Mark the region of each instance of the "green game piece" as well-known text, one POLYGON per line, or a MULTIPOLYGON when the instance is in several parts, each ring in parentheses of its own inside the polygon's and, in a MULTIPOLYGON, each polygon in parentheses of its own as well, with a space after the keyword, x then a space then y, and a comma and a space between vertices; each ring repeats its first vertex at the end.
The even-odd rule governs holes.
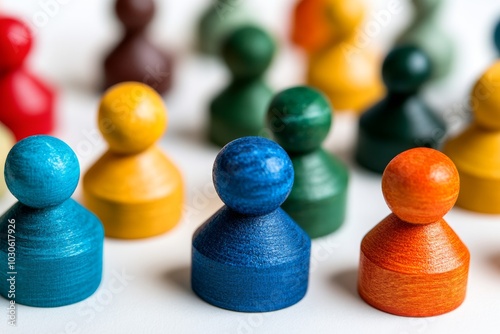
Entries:
POLYGON ((432 63, 432 79, 439 79, 444 77, 451 72, 454 56, 454 46, 452 40, 441 28, 439 23, 441 19, 441 9, 444 3, 444 0, 412 0, 416 12, 414 20, 408 29, 404 31, 397 41, 398 45, 409 44, 414 45, 422 49, 429 57, 432 63))
POLYGON ((211 55, 216 55, 219 53, 222 42, 227 35, 238 27, 243 25, 250 20, 242 9, 242 0, 214 0, 210 6, 201 17, 198 26, 198 48, 200 52, 211 55))
POLYGON ((431 65, 429 57, 419 48, 412 46, 401 46, 392 50, 383 62, 382 76, 388 92, 385 98, 363 114, 360 119, 359 124, 358 141, 355 154, 357 162, 362 166, 377 173, 382 173, 389 162, 398 154, 406 150, 417 147, 428 147, 438 149, 446 132, 445 122, 433 112, 419 96, 418 92, 431 76, 431 65))
POLYGON ((326 152, 321 146, 329 131, 332 121, 332 115, 331 108, 325 97, 318 91, 305 85, 285 90, 275 96, 268 109, 267 120, 267 126, 272 132, 276 141, 287 151, 293 163, 295 174, 292 191, 282 207, 312 238, 320 237, 331 233, 339 228, 345 220, 348 180, 348 171, 345 165, 337 158, 326 152))
POLYGON ((264 134, 265 114, 273 93, 264 81, 262 77, 271 64, 275 50, 275 43, 269 35, 258 27, 246 26, 234 31, 225 41, 222 48, 222 55, 227 66, 232 74, 232 81, 227 88, 220 93, 212 102, 210 106, 209 135, 212 142, 220 146, 224 145, 235 139, 246 136, 258 136, 264 134))

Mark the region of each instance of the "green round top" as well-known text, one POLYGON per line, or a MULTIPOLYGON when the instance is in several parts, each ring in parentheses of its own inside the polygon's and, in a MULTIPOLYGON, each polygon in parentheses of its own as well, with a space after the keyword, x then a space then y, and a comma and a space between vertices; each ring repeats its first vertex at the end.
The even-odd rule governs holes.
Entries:
POLYGON ((275 140, 288 152, 293 153, 298 153, 310 151, 319 148, 326 137, 329 131, 332 121, 332 114, 330 104, 324 95, 318 91, 310 87, 304 86, 299 86, 284 90, 276 95, 269 106, 267 116, 267 125, 274 135, 275 140))
POLYGON ((235 78, 249 78, 261 76, 267 70, 270 65, 274 55, 276 47, 275 43, 271 36, 261 29, 254 26, 245 26, 237 29, 230 34, 222 44, 222 55, 225 62, 235 78))
POLYGON ((404 45, 395 48, 388 54, 384 61, 382 68, 382 76, 385 84, 390 92, 409 93, 418 91, 422 85, 428 81, 432 73, 431 62, 430 58, 420 49, 414 46, 408 45, 404 45))

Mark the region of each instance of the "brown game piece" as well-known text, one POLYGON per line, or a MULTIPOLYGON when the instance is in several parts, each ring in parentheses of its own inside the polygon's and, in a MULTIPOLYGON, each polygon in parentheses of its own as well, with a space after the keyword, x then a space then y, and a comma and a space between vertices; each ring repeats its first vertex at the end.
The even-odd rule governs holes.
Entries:
POLYGON ((104 64, 105 76, 105 89, 120 82, 131 81, 141 82, 150 86, 162 94, 168 91, 171 85, 172 77, 172 59, 148 40, 146 33, 146 28, 153 18, 155 10, 155 4, 153 0, 117 0, 115 8, 116 13, 119 19, 123 24, 125 31, 123 39, 117 46, 107 57, 104 64))

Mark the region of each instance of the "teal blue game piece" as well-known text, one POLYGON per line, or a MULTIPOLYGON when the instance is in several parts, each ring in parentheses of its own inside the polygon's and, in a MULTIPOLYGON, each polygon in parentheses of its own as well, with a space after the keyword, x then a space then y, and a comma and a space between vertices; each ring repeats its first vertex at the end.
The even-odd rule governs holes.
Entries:
POLYGON ((210 106, 209 125, 209 136, 211 141, 217 145, 222 146, 235 139, 246 136, 258 136, 263 134, 267 107, 272 97, 272 92, 265 82, 262 77, 270 65, 275 51, 275 43, 268 34, 259 28, 250 26, 246 26, 238 29, 231 34, 224 43, 222 53, 226 64, 232 74, 232 80, 228 87, 221 92, 212 102, 210 106))
POLYGON ((0 235, 5 236, 0 242, 0 295, 19 304, 40 307, 55 307, 75 303, 88 297, 96 290, 101 282, 104 230, 97 217, 70 198, 78 183, 80 170, 77 158, 69 146, 60 140, 49 136, 31 136, 17 143, 8 154, 5 167, 5 180, 10 191, 19 201, 0 217, 0 235))
POLYGON ((417 147, 427 147, 439 149, 446 133, 446 127, 444 122, 425 102, 419 95, 420 88, 427 82, 431 74, 431 62, 428 56, 419 48, 412 46, 401 46, 392 50, 384 61, 382 69, 382 76, 387 89, 386 97, 362 114, 359 121, 358 139, 355 154, 356 161, 362 166, 367 169, 381 174, 389 162, 398 154, 409 149, 417 147))
POLYGON ((495 27, 494 32, 493 38, 495 47, 496 47, 497 53, 500 54, 500 20, 499 20, 495 27))
POLYGON ((337 230, 345 220, 348 182, 348 169, 339 159, 325 151, 321 146, 328 134, 332 121, 332 111, 328 101, 320 92, 310 87, 302 86, 284 90, 276 95, 268 108, 267 121, 268 128, 272 131, 275 139, 288 153, 293 164, 295 174, 294 183, 291 193, 281 207, 313 238, 324 236, 337 230))
POLYGON ((205 222, 194 234, 192 246, 192 289, 199 297, 213 305, 230 310, 245 312, 261 312, 277 310, 294 304, 301 300, 307 291, 311 242, 307 235, 279 206, 284 202, 292 187, 294 175, 292 164, 285 151, 276 143, 267 139, 258 137, 244 137, 231 142, 222 149, 215 160, 213 171, 214 184, 217 192, 226 205, 205 222))

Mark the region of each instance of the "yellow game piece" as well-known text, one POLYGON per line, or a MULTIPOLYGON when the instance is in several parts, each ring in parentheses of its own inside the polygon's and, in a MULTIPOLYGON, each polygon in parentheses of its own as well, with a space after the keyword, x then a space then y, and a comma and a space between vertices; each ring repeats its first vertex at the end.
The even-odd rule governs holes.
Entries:
POLYGON ((359 37, 359 31, 365 15, 365 9, 362 1, 326 0, 325 4, 332 31, 331 41, 325 49, 311 56, 308 71, 308 83, 324 92, 330 99, 335 110, 342 111, 346 110, 359 112, 364 110, 382 97, 383 89, 380 73, 381 61, 362 41, 359 37))
POLYGON ((473 106, 474 120, 463 133, 447 142, 444 147, 444 151, 454 162, 460 174, 460 194, 456 205, 469 210, 484 213, 500 214, 500 86, 497 81, 500 76, 500 60, 487 70, 475 85, 471 95, 471 105, 473 106))
POLYGON ((182 177, 178 169, 155 144, 166 129, 167 122, 166 109, 160 96, 149 86, 134 82, 126 82, 112 87, 106 92, 100 104, 98 119, 100 130, 109 146, 109 150, 88 170, 83 180, 84 201, 86 206, 98 216, 104 224, 106 236, 129 239, 149 237, 163 233, 172 228, 178 223, 182 211, 184 194, 182 177))
POLYGON ((4 178, 4 167, 6 158, 8 153, 15 143, 15 138, 12 132, 6 127, 0 123, 0 195, 3 195, 7 189, 4 178))

